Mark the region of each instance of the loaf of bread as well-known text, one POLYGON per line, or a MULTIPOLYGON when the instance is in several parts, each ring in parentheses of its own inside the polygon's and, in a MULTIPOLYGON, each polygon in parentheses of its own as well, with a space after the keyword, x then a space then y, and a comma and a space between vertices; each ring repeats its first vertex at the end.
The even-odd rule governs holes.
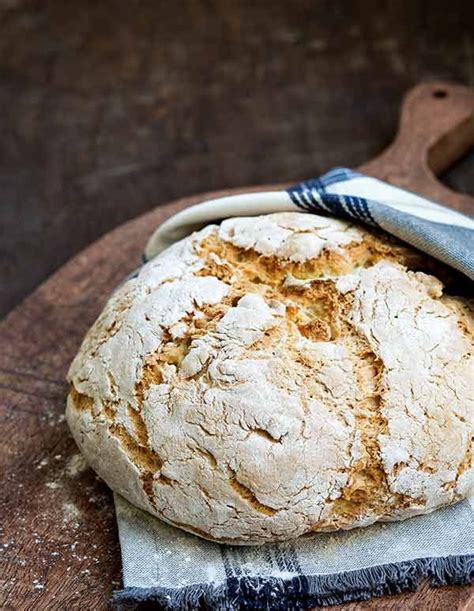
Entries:
POLYGON ((255 544, 286 540, 317 532, 366 526, 377 521, 402 520, 456 502, 473 492, 473 315, 467 298, 443 295, 443 283, 429 272, 435 262, 391 238, 339 220, 302 213, 280 213, 250 218, 232 218, 206 228, 173 245, 143 267, 114 293, 88 334, 70 368, 67 418, 74 437, 89 463, 114 491, 166 522, 208 539, 233 544, 255 544))

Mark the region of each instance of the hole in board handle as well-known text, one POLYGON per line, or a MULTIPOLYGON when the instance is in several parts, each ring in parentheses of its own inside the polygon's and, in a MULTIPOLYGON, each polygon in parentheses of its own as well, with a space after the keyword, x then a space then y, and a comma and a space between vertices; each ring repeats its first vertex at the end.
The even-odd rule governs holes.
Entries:
POLYGON ((438 99, 441 99, 447 97, 448 94, 446 90, 442 89, 437 89, 433 91, 432 96, 438 99))

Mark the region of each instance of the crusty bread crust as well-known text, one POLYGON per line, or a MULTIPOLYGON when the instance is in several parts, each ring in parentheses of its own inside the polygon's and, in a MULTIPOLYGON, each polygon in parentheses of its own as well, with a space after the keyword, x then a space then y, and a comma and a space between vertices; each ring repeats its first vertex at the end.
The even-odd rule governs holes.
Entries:
POLYGON ((189 236, 152 260, 116 291, 87 335, 69 371, 68 423, 84 456, 110 487, 138 506, 176 526, 209 539, 236 544, 256 544, 290 539, 320 531, 347 529, 384 520, 399 520, 450 504, 467 496, 473 487, 473 317, 467 299, 444 296, 442 282, 418 270, 432 269, 429 259, 386 236, 378 235, 340 220, 299 213, 282 213, 250 218, 230 219, 189 236))

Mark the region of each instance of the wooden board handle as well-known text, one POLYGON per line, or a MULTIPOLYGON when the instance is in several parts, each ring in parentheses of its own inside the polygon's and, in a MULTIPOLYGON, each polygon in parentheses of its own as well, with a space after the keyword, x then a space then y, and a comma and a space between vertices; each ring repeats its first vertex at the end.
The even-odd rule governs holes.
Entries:
POLYGON ((359 168, 363 172, 460 210, 474 210, 474 197, 452 191, 437 180, 436 175, 447 169, 474 145, 474 91, 468 87, 446 82, 431 82, 418 85, 408 92, 403 101, 398 132, 393 143, 377 157, 359 168))

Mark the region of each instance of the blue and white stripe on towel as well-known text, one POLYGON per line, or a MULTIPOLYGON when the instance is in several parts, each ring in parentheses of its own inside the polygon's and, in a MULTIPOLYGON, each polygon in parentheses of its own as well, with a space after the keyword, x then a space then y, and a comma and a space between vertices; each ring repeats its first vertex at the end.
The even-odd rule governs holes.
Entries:
POLYGON ((435 203, 417 195, 348 169, 336 168, 318 178, 302 182, 285 190, 247 193, 210 200, 185 209, 168 220, 157 229, 148 242, 145 255, 147 261, 176 241, 207 224, 233 216, 253 216, 275 212, 298 211, 349 218, 357 222, 382 229, 467 275, 470 279, 474 279, 474 220, 458 212, 435 203))

